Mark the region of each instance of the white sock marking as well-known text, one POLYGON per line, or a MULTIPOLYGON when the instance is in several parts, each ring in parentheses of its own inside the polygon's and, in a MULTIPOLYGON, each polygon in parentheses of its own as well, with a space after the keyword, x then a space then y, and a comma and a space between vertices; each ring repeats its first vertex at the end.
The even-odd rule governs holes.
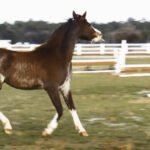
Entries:
POLYGON ((79 133, 84 132, 85 132, 85 130, 82 125, 79 118, 77 113, 76 110, 72 110, 69 112, 71 112, 73 119, 74 123, 76 127, 79 131, 79 133))
POLYGON ((12 130, 12 127, 9 120, 8 119, 1 111, 0 113, 0 120, 4 126, 4 129, 7 129, 12 130))
POLYGON ((52 134, 53 131, 57 128, 58 124, 57 122, 58 114, 56 112, 56 115, 54 117, 50 122, 45 130, 45 131, 48 135, 52 134))

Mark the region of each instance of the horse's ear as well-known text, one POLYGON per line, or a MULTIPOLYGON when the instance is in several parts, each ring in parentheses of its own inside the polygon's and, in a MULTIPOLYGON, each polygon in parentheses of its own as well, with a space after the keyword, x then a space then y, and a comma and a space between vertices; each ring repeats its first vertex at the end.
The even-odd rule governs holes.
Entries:
POLYGON ((76 11, 73 11, 73 18, 76 19, 77 19, 78 15, 74 12, 76 11))
POLYGON ((82 16, 83 21, 86 17, 86 11, 82 16))

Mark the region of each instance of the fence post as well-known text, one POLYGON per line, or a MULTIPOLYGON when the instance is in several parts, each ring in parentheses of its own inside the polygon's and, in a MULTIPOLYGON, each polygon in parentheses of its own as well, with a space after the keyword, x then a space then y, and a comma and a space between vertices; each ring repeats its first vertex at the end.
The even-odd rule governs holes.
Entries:
POLYGON ((82 55, 82 53, 81 44, 76 44, 76 47, 77 55, 82 55))
POLYGON ((146 45, 147 49, 147 53, 150 53, 150 43, 147 43, 147 47, 146 45))
POLYGON ((12 40, 0 40, 0 47, 3 48, 10 48, 10 47, 11 43, 10 45, 11 41, 12 40))
POLYGON ((117 56, 117 62, 115 66, 115 74, 119 74, 125 67, 126 61, 126 54, 128 50, 127 40, 126 42, 126 40, 122 40, 121 44, 121 48, 117 50, 119 51, 116 53, 118 53, 117 56))
POLYGON ((103 54, 101 55, 105 54, 105 44, 100 44, 100 54, 103 54))
POLYGON ((126 61, 126 55, 128 51, 128 45, 126 40, 122 40, 122 46, 121 51, 122 63, 121 61, 122 65, 122 69, 126 68, 125 67, 126 61))
POLYGON ((115 73, 113 74, 117 75, 121 72, 120 61, 120 49, 115 49, 115 53, 116 63, 114 67, 115 69, 115 73))

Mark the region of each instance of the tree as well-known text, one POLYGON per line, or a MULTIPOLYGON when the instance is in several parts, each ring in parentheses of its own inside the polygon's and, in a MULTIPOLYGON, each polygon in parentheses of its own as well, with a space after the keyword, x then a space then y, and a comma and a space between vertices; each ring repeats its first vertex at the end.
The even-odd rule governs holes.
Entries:
POLYGON ((112 42, 116 42, 120 43, 122 40, 126 40, 130 43, 134 43, 139 42, 142 40, 142 35, 141 31, 136 29, 136 27, 132 24, 128 22, 126 23, 122 26, 122 27, 115 31, 111 33, 112 42))

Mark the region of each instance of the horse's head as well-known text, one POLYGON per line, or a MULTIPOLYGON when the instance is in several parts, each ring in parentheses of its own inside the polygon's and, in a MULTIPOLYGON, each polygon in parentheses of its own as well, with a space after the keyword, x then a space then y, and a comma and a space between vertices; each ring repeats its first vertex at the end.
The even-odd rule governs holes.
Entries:
POLYGON ((93 42, 102 42, 104 41, 102 37, 102 33, 87 22, 86 17, 86 11, 82 16, 77 14, 73 11, 73 17, 74 21, 78 24, 79 28, 79 38, 86 40, 89 40, 93 42))

